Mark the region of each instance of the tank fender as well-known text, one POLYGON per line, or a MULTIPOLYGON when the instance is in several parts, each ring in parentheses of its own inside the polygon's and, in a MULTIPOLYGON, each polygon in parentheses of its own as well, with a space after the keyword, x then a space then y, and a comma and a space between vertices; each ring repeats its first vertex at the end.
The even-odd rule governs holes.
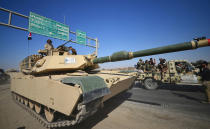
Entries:
POLYGON ((83 102, 84 104, 92 101, 96 99, 104 96, 111 93, 109 88, 108 88, 106 83, 105 83, 104 79, 98 76, 84 76, 80 77, 68 77, 61 79, 61 82, 65 84, 76 84, 81 86, 83 97, 83 102))

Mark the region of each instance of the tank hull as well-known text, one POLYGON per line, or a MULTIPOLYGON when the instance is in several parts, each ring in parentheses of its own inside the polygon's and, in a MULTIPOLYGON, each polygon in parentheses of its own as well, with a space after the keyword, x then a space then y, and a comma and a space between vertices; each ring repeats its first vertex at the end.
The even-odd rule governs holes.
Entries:
MULTIPOLYGON (((31 75, 25 75, 21 73, 17 73, 12 77, 11 82, 11 90, 12 94, 21 99, 26 100, 35 104, 41 105, 42 109, 49 109, 59 113, 62 118, 62 121, 72 119, 75 117, 74 124, 70 124, 73 125, 79 123, 89 116, 94 114, 103 104, 103 102, 126 90, 130 88, 136 78, 136 73, 129 74, 121 73, 110 71, 102 71, 94 74, 78 73, 69 73, 65 75, 57 75, 45 76, 35 77, 31 75), (66 84, 61 81, 63 78, 82 77, 86 77, 88 76, 97 76, 103 79, 106 86, 110 92, 102 97, 100 96, 90 102, 86 103, 83 102, 84 92, 79 84, 74 85, 66 84), (83 105, 87 106, 91 103, 93 103, 91 107, 91 112, 82 114, 79 110, 83 105), (84 119, 78 119, 82 115, 84 119)), ((55 126, 57 124, 52 124, 48 121, 46 125, 48 125, 47 127, 55 126)), ((46 123, 46 116, 39 119, 45 120, 41 123, 46 123)), ((18 101, 18 103, 22 103, 24 106, 24 101, 18 101)), ((44 116, 37 113, 36 114, 40 117, 44 116)), ((25 105, 27 107, 28 109, 30 105, 25 105)), ((35 108, 29 110, 32 110, 35 112, 35 108)), ((69 125, 62 124, 64 125, 60 127, 69 125)), ((61 121, 55 121, 56 123, 61 121)), ((87 97, 89 96, 84 96, 87 97)))
POLYGON ((67 115, 70 115, 80 97, 80 92, 78 87, 75 87, 67 86, 58 81, 54 80, 48 78, 50 77, 33 77, 26 75, 21 76, 23 77, 13 78, 11 81, 11 91, 16 93, 31 100, 39 103, 67 115), (66 100, 72 100, 70 101, 64 101, 66 100))

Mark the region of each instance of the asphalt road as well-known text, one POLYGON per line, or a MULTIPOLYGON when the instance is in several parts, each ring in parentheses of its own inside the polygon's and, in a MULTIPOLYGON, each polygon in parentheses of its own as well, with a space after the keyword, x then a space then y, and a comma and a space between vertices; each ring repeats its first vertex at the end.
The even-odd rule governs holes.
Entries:
MULTIPOLYGON (((146 90, 136 83, 133 88, 128 91, 123 93, 111 99, 106 102, 104 108, 91 117, 86 120, 78 125, 71 127, 61 128, 64 129, 126 129, 189 129, 210 129, 210 104, 202 103, 205 99, 204 93, 202 88, 185 87, 177 88, 171 88, 170 86, 166 86, 160 89, 153 91, 146 90)), ((0 129, 46 129, 41 126, 39 122, 35 119, 28 113, 21 108, 12 101, 9 89, 10 84, 0 85, 0 129)))
POLYGON ((142 87, 138 82, 136 82, 132 89, 127 92, 132 94, 131 95, 127 100, 139 103, 142 103, 159 107, 163 107, 162 108, 175 110, 186 114, 195 115, 195 117, 200 117, 203 119, 210 120, 210 104, 206 103, 206 97, 204 93, 204 87, 200 86, 184 86, 164 85, 160 88, 156 90, 147 90, 142 87))

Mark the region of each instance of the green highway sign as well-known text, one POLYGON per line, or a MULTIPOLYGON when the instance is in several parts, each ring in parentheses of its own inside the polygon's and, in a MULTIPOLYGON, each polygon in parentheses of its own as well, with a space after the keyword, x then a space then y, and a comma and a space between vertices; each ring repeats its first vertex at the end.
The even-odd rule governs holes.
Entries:
POLYGON ((80 44, 86 45, 86 33, 79 30, 76 30, 76 41, 79 45, 80 44))
POLYGON ((28 27, 29 32, 36 33, 41 35, 45 35, 46 36, 55 38, 68 41, 69 39, 69 27, 66 25, 55 21, 48 18, 44 17, 32 12, 30 12, 29 21, 29 29, 28 27))

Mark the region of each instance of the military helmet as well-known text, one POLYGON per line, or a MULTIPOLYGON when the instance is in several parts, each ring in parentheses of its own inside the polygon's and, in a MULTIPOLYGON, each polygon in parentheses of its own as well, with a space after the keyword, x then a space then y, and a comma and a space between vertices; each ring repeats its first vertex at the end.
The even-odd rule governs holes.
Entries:
POLYGON ((50 44, 53 42, 49 39, 48 38, 47 43, 51 43, 50 44))

